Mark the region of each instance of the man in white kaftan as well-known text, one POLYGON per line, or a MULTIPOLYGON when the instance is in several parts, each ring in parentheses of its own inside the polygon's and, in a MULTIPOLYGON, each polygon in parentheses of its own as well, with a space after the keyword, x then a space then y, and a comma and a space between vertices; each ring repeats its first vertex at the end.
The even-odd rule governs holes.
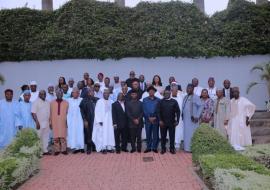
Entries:
MULTIPOLYGON (((180 119, 178 124, 175 129, 175 148, 180 148, 181 141, 183 141, 183 135, 184 131, 183 124, 182 116, 181 115, 183 114, 180 114, 180 119)), ((180 109, 182 108, 182 106, 183 100, 186 94, 185 94, 181 91, 178 90, 178 86, 172 86, 171 89, 171 98, 175 99, 178 103, 178 105, 180 109)), ((179 110, 181 111, 183 110, 181 110, 179 110)))
POLYGON ((78 97, 80 96, 79 89, 76 87, 74 87, 72 91, 72 93, 73 97, 68 99, 67 100, 69 104, 67 118, 68 131, 67 138, 67 146, 71 149, 75 150, 79 150, 83 151, 84 149, 84 126, 82 117, 79 105, 81 104, 82 98, 78 97))
POLYGON ((250 120, 254 113, 256 108, 257 107, 246 98, 242 97, 239 96, 239 88, 234 86, 233 90, 233 94, 234 98, 231 101, 231 113, 230 117, 228 135, 229 133, 229 139, 232 146, 236 148, 239 147, 245 146, 252 145, 252 143, 251 132, 249 122, 250 124, 250 120))
POLYGON ((112 152, 113 152, 113 148, 115 145, 114 131, 112 119, 112 111, 111 107, 113 102, 109 99, 109 97, 110 93, 108 89, 104 89, 103 95, 102 99, 98 100, 95 109, 95 115, 92 139, 96 147, 97 152, 107 153, 107 151, 112 152))

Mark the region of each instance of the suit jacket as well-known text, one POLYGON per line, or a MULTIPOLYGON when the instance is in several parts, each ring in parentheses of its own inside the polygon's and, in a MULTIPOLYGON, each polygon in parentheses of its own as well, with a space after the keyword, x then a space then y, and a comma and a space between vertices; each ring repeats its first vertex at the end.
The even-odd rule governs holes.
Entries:
POLYGON ((128 118, 128 122, 129 128, 143 128, 143 106, 142 102, 138 100, 136 101, 131 100, 126 103, 126 111, 128 118), (133 121, 133 119, 139 119, 139 123, 137 126, 133 121))
MULTIPOLYGON (((231 89, 230 87, 230 99, 234 98, 233 97, 232 87, 231 89)), ((223 95, 225 98, 225 88, 223 88, 223 95)))
POLYGON ((116 125, 116 128, 127 128, 128 126, 128 120, 126 112, 123 109, 119 101, 117 101, 112 104, 112 115, 113 125, 116 125))

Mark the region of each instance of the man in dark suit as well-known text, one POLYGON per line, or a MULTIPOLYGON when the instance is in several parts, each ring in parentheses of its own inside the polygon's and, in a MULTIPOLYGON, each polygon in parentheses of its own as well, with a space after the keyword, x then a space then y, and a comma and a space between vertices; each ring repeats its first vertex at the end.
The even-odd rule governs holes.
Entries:
MULTIPOLYGON (((142 97, 143 92, 140 88, 139 83, 140 82, 134 81, 132 83, 132 91, 136 92, 137 93, 137 97, 139 101, 142 97)), ((131 89, 127 94, 128 100, 131 100, 132 99, 131 94, 131 89)))
POLYGON ((130 152, 132 153, 136 151, 136 147, 135 144, 137 140, 137 152, 141 153, 141 147, 142 143, 141 140, 141 136, 143 125, 143 107, 142 102, 138 100, 138 93, 134 90, 130 90, 131 100, 126 103, 126 111, 128 118, 128 123, 130 132, 130 136, 132 149, 130 152))
POLYGON ((147 89, 144 75, 140 75, 139 78, 139 84, 140 88, 144 93, 147 89))
POLYGON ((95 151, 95 146, 92 140, 93 125, 94 121, 95 111, 95 106, 98 99, 99 98, 94 97, 94 93, 93 89, 89 88, 88 90, 87 88, 87 96, 83 98, 83 99, 80 104, 80 108, 82 117, 84 121, 84 135, 85 143, 87 146, 87 154, 91 154, 91 151, 95 151))
POLYGON ((171 92, 165 89, 164 93, 164 97, 160 102, 158 108, 158 114, 160 123, 161 139, 161 145, 162 151, 161 149, 161 154, 164 154, 166 151, 166 141, 167 131, 169 131, 170 145, 170 152, 175 155, 175 127, 178 125, 180 117, 180 109, 178 104, 176 100, 170 98, 171 92))
POLYGON ((231 86, 231 82, 227 79, 225 80, 224 80, 223 84, 224 86, 223 91, 223 95, 225 98, 232 99, 233 97, 233 91, 231 87, 229 86, 231 86))
POLYGON ((92 80, 90 81, 93 85, 94 83, 94 82, 92 78, 90 78, 89 73, 85 72, 83 76, 84 79, 82 80, 84 88, 85 87, 87 86, 87 83, 89 83, 88 80, 92 80))
POLYGON ((119 92, 121 93, 118 94, 117 101, 112 104, 112 117, 114 129, 115 139, 115 143, 116 153, 119 154, 120 152, 120 141, 121 143, 121 149, 122 151, 127 152, 127 145, 128 129, 128 125, 127 116, 125 110, 125 103, 124 98, 125 100, 123 93, 119 92))
POLYGON ((171 85, 174 84, 178 86, 178 90, 181 91, 182 91, 181 85, 177 84, 175 79, 172 75, 169 79, 169 85, 166 86, 165 90, 171 91, 171 85))
POLYGON ((133 81, 137 81, 139 83, 140 82, 138 78, 134 77, 136 76, 134 71, 130 71, 130 75, 129 73, 130 76, 126 81, 127 86, 131 88, 132 86, 133 81))

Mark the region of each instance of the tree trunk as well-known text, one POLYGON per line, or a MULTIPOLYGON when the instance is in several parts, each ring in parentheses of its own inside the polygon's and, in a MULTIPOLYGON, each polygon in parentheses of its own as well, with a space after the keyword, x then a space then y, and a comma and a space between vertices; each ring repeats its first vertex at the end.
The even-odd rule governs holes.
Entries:
POLYGON ((53 0, 42 0, 42 10, 47 10, 52 11, 53 9, 53 0))

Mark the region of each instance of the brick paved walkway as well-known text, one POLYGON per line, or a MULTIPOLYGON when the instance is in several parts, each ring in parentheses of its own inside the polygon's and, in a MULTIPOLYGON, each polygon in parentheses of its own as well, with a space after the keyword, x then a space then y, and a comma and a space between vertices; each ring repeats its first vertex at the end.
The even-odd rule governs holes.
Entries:
POLYGON ((66 156, 60 155, 56 157, 52 156, 43 157, 41 161, 41 170, 37 175, 33 177, 19 188, 21 190, 183 190, 190 190, 203 189, 203 185, 197 177, 193 174, 192 167, 191 154, 179 152, 175 156, 168 153, 164 155, 152 153, 143 154, 145 153, 132 153, 134 154, 127 153, 102 155, 101 153, 94 153, 90 155, 82 154, 71 154, 66 156), (144 162, 142 157, 153 157, 153 162, 144 162))

